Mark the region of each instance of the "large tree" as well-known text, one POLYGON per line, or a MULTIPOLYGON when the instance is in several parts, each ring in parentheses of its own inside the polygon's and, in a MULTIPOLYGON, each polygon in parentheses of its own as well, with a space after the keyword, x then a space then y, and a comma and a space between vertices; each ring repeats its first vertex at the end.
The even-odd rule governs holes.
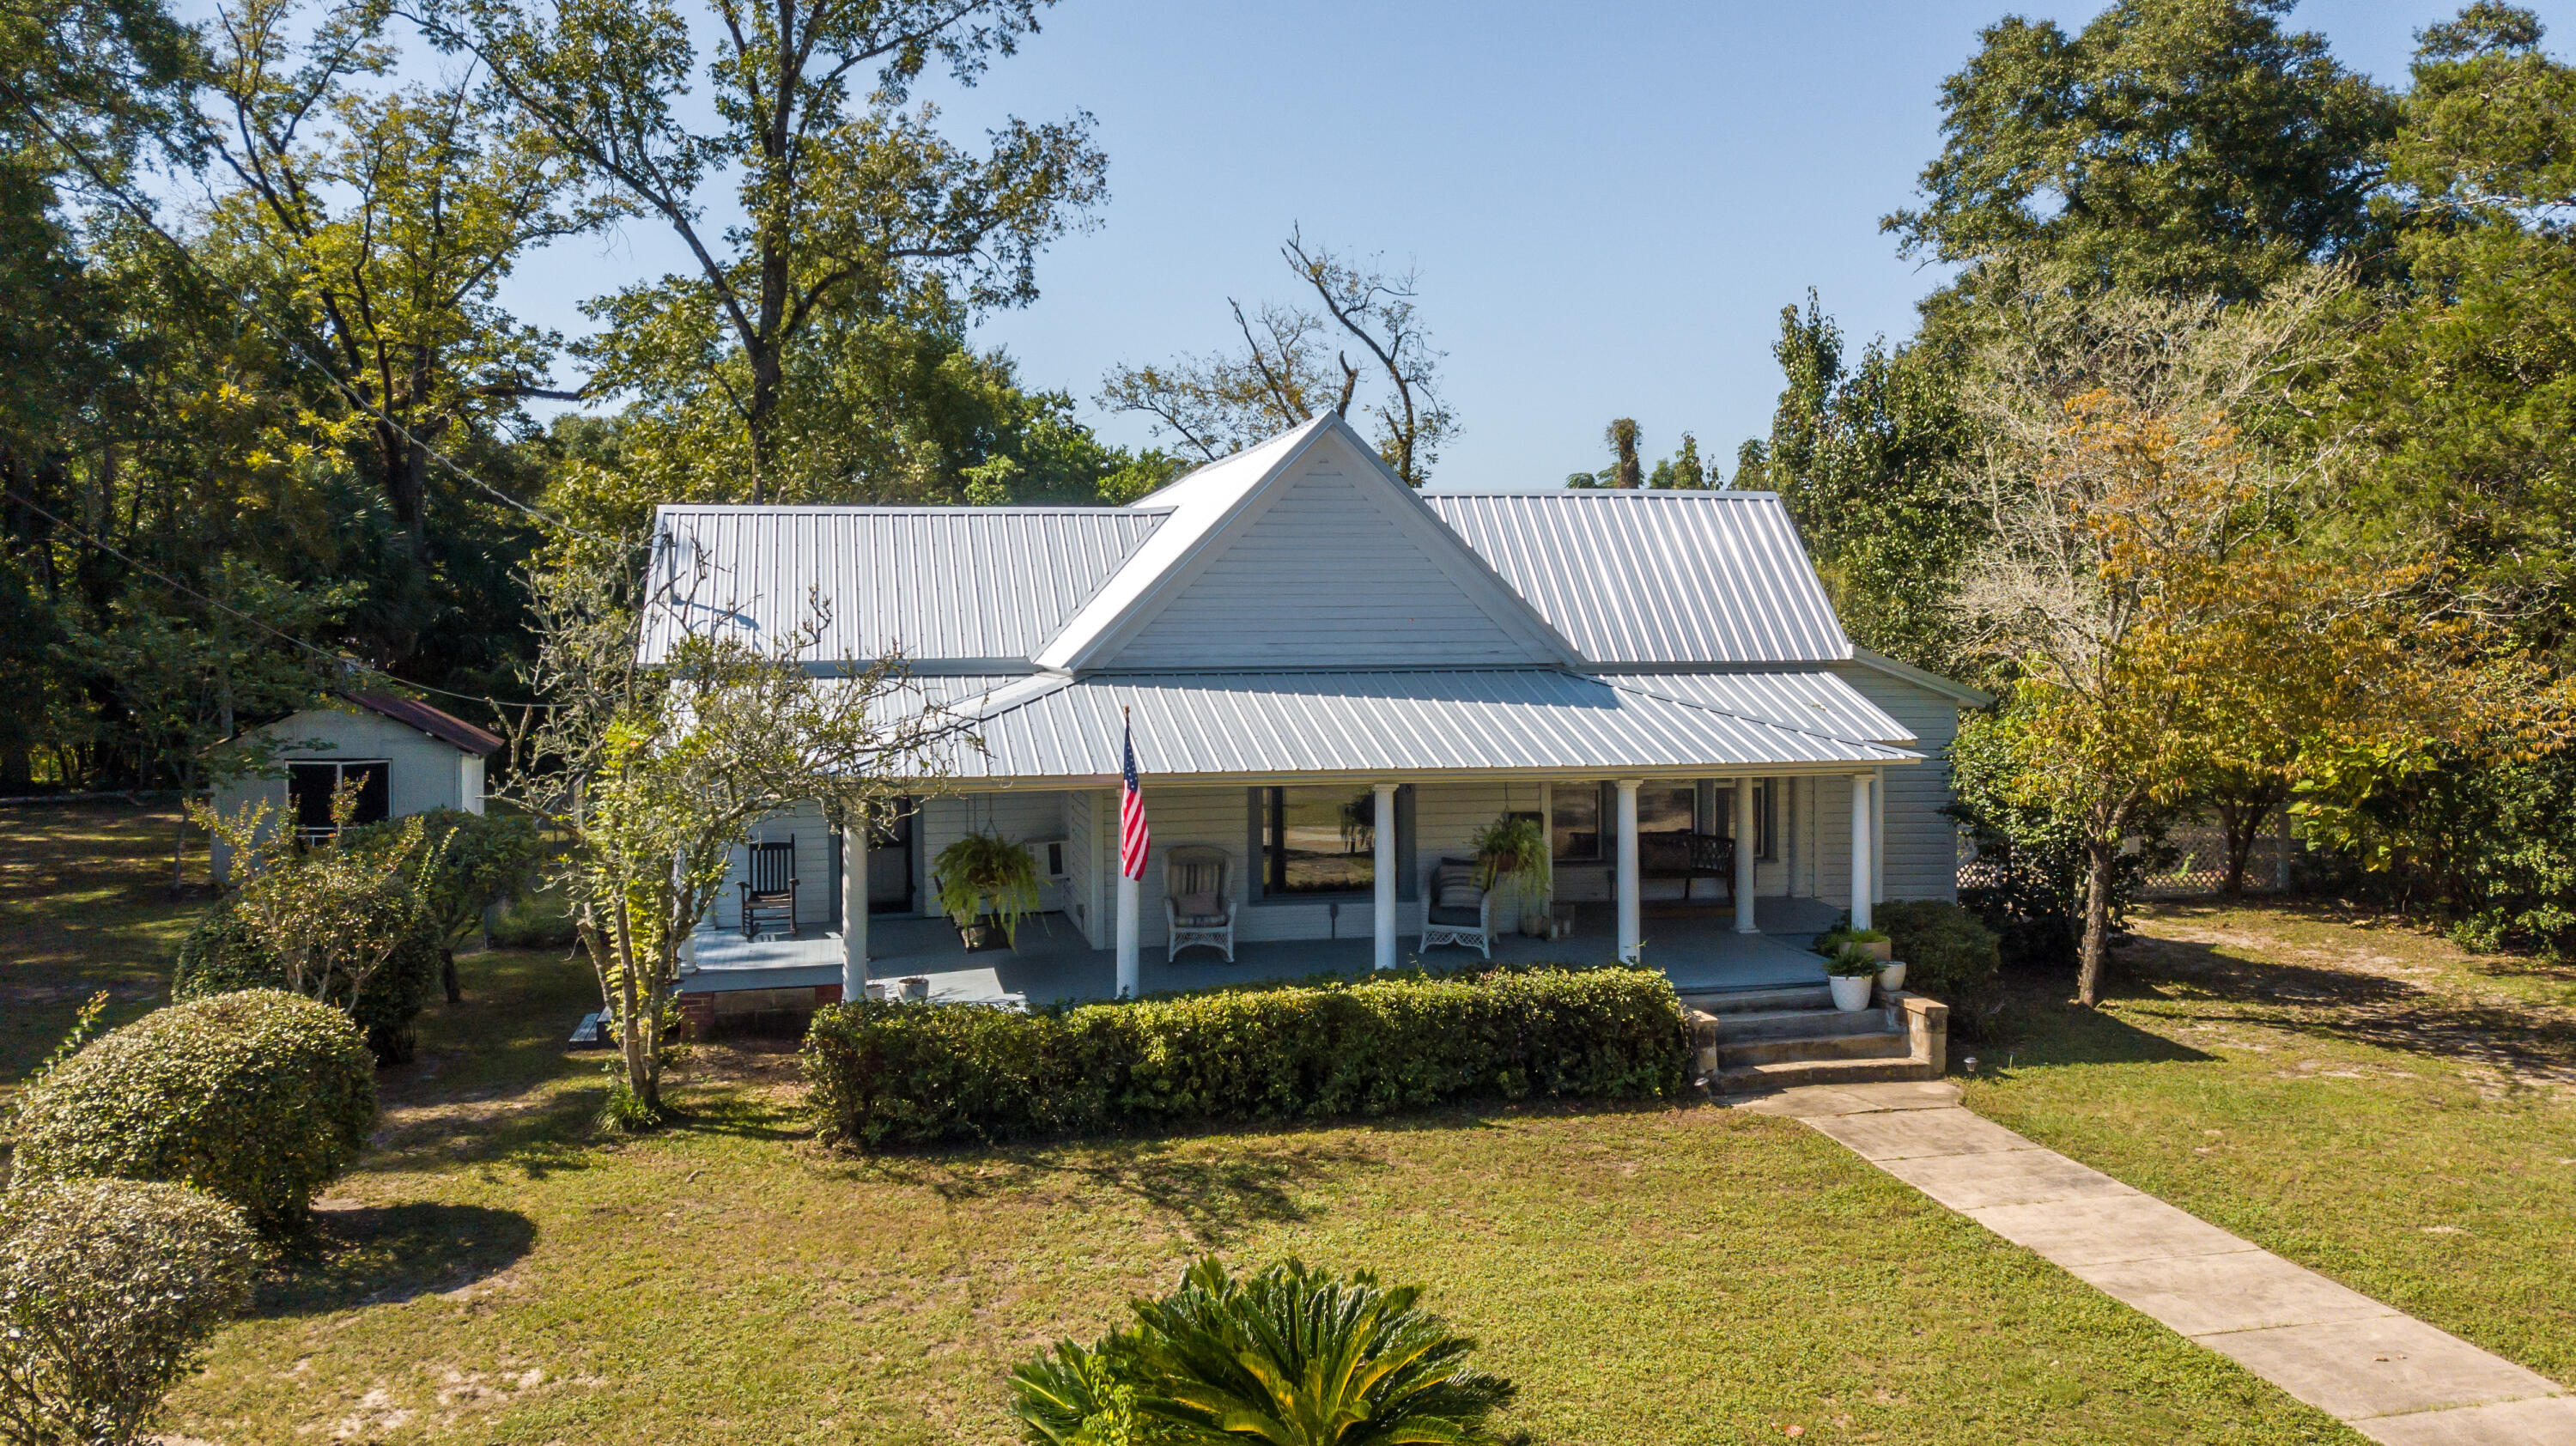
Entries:
POLYGON ((1965 669, 1951 600, 1960 562, 1984 534, 1985 521, 1967 478, 1971 428, 1956 398, 1960 368, 1953 348, 1922 342, 1894 349, 1874 340, 1854 367, 1846 361, 1844 336, 1811 291, 1805 309, 1784 306, 1775 354, 1785 377, 1769 436, 1743 444, 1733 487, 1777 490, 1792 514, 1847 628, 1861 644, 1937 672, 1965 669))
POLYGON ((1293 228, 1280 253, 1321 309, 1265 302, 1248 315, 1240 301, 1228 300, 1243 349, 1154 365, 1113 367, 1096 401, 1109 410, 1142 412, 1202 460, 1214 460, 1325 412, 1348 416, 1365 378, 1375 382, 1365 405, 1380 457, 1408 486, 1422 486, 1458 423, 1438 391, 1439 359, 1418 313, 1419 273, 1390 271, 1378 258, 1360 259, 1308 241, 1293 228))
POLYGON ((2484 2, 2422 33, 2402 131, 2389 149, 2407 275, 2385 319, 2339 384, 2343 403, 2328 414, 2331 426, 2359 426, 2375 453, 2355 523, 2441 560, 2466 604, 2508 625, 2518 641, 2565 657, 2576 638, 2576 311, 2576 69, 2542 52, 2542 27, 2528 10, 2484 2))
POLYGON ((1978 53, 1942 86, 1944 149, 1922 174, 1923 204, 1884 219, 1908 255, 1971 266, 1961 284, 1972 292, 1992 267, 2043 264, 2074 285, 2117 285, 2241 299, 2306 263, 2364 248, 2372 235, 2365 202, 2380 179, 2376 148, 2394 126, 2397 106, 2386 92, 2335 62, 2322 35, 2282 29, 2293 0, 2119 0, 2072 36, 2051 21, 2009 17, 1983 31, 1978 53))
POLYGON ((233 268, 262 296, 269 326, 311 331, 280 339, 329 372, 333 398, 382 493, 397 535, 416 563, 427 563, 433 483, 473 488, 437 457, 527 429, 518 404, 530 394, 549 394, 555 338, 514 320, 499 306, 498 289, 528 250, 600 225, 612 211, 579 195, 577 170, 542 137, 512 125, 502 98, 467 79, 373 92, 362 84, 391 72, 398 57, 377 35, 381 15, 370 8, 336 8, 313 20, 296 0, 239 0, 216 11, 212 88, 220 115, 214 147, 238 186, 215 206, 216 243, 239 257, 233 268))
POLYGON ((529 125, 680 241, 690 269, 626 287, 594 308, 607 328, 589 349, 595 394, 627 394, 689 423, 678 430, 691 494, 777 502, 788 487, 800 388, 846 373, 836 354, 869 341, 879 320, 1022 304, 1035 297, 1034 258, 1105 196, 1105 159, 1090 143, 1088 115, 1038 125, 1012 119, 976 149, 947 138, 932 107, 908 108, 911 89, 933 63, 968 84, 1036 28, 1040 0, 797 0, 762 6, 714 0, 703 10, 622 0, 437 0, 416 12, 435 41, 479 57, 529 125), (703 84, 705 107, 682 99, 703 84))

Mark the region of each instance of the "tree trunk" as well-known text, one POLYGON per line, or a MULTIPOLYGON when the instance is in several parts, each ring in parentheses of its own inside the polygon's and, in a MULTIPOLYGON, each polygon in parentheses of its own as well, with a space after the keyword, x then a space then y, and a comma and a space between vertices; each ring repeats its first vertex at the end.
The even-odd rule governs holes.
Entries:
POLYGON ((458 1004, 464 1001, 453 947, 441 947, 441 971, 442 983, 447 1004, 458 1004))
POLYGON ((2107 952, 2109 907, 2117 864, 2119 841, 2105 842, 2097 836, 2088 845, 2090 866, 2085 905, 2085 917, 2078 985, 2078 1002, 2089 1009, 2098 1002, 2101 973, 2107 952))

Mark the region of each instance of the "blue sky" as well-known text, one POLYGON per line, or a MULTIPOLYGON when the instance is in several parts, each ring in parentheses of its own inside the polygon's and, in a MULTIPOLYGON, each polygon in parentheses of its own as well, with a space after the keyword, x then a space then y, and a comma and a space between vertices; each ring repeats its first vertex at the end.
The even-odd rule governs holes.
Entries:
MULTIPOLYGON (((2007 6, 2000 1, 1577 4, 1064 0, 1027 45, 972 91, 928 87, 961 136, 1012 112, 1035 119, 1089 109, 1110 162, 1110 197, 1095 231, 1063 241, 1040 262, 1040 300, 982 324, 981 342, 1009 349, 1030 386, 1071 390, 1104 437, 1134 445, 1150 440, 1142 418, 1101 416, 1089 401, 1109 365, 1219 348, 1230 338, 1227 297, 1295 299, 1276 245, 1293 222, 1314 238, 1415 266, 1461 434, 1443 455, 1433 486, 1541 487, 1601 461, 1607 419, 1637 417, 1650 458, 1667 454, 1685 429, 1730 464, 1736 443, 1766 429, 1779 378, 1769 353, 1780 308, 1813 288, 1854 341, 1910 333, 1915 302, 1941 278, 1897 258, 1877 219, 1910 199, 1915 175, 1938 147, 1937 87, 2007 6)), ((679 263, 675 246, 642 223, 606 245, 587 239, 531 260, 514 280, 510 299, 530 320, 578 332, 580 297, 679 263)), ((2327 33, 2346 65, 2400 82, 2416 30, 2456 7, 2385 0, 2307 0, 2294 22, 2327 33)), ((2576 0, 2540 4, 2557 50, 2576 32, 2576 0)), ((2019 6, 2074 27, 2097 5, 2019 6)))

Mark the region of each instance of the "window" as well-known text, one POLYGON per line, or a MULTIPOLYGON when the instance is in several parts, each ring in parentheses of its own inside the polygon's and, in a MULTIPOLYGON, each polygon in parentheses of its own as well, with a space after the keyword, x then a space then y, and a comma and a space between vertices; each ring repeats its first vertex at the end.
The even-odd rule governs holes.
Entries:
POLYGON ((1687 833, 1694 830, 1697 816, 1697 787, 1692 784, 1671 785, 1647 784, 1638 789, 1638 830, 1640 834, 1667 833, 1687 833))
MULTIPOLYGON (((1774 789, 1767 781, 1754 784, 1753 806, 1754 824, 1754 858, 1763 861, 1776 860, 1776 841, 1774 789)), ((1718 787, 1715 794, 1717 832, 1731 838, 1735 833, 1734 788, 1730 785, 1718 787)))
POLYGON ((1258 790, 1258 838, 1266 896, 1372 892, 1375 878, 1376 796, 1372 789, 1272 788, 1258 790))
POLYGON ((1588 862, 1601 860, 1603 837, 1602 787, 1596 784, 1559 785, 1552 790, 1550 801, 1552 819, 1550 824, 1553 858, 1559 862, 1588 862))
POLYGON ((288 766, 289 801, 299 839, 307 843, 332 838, 337 830, 332 818, 332 802, 335 792, 346 784, 356 786, 355 808, 349 820, 351 826, 384 821, 389 815, 389 763, 383 760, 292 761, 288 766))

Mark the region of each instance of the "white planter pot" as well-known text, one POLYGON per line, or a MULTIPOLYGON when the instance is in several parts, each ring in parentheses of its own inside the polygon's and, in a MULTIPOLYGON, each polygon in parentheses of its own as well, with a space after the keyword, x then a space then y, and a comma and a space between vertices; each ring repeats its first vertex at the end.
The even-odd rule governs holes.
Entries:
POLYGON ((1892 994, 1902 989, 1906 975, 1906 965, 1904 961, 1895 961, 1880 970, 1877 976, 1877 984, 1882 991, 1892 994))
POLYGON ((1876 978, 1868 975, 1854 976, 1830 976, 1828 981, 1836 1008, 1845 1012, 1857 1012, 1869 1007, 1876 978))

